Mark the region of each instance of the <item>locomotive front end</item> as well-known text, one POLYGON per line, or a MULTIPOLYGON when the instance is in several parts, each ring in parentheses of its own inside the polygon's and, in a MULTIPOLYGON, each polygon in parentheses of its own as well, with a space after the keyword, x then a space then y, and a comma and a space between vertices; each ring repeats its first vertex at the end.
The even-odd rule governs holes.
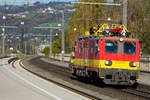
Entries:
POLYGON ((126 39, 120 38, 122 39, 104 39, 101 44, 102 44, 101 49, 104 52, 101 52, 100 57, 101 60, 100 65, 100 77, 103 78, 104 82, 107 84, 127 85, 133 85, 138 80, 139 80, 139 47, 140 49, 139 44, 140 43, 136 40, 130 39, 126 39))

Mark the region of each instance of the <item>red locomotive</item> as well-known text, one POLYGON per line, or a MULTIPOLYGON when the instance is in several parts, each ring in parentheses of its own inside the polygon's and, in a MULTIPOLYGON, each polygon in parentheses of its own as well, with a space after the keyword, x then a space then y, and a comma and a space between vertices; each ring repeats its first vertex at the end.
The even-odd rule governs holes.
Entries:
POLYGON ((72 75, 79 77, 85 77, 94 78, 98 78, 104 81, 104 83, 108 84, 123 85, 133 85, 139 78, 139 62, 140 48, 139 41, 130 37, 130 33, 128 31, 123 25, 118 28, 108 28, 106 27, 110 27, 106 24, 103 25, 95 30, 95 29, 89 32, 91 34, 81 37, 79 37, 75 42, 75 47, 74 56, 72 60, 71 59, 72 67, 71 65, 72 71, 72 75))

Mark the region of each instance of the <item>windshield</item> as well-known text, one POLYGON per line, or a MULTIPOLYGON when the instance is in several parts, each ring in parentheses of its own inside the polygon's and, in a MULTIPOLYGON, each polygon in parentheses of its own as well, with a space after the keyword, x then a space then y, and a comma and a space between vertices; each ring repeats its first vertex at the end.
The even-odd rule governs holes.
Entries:
POLYGON ((108 53, 117 53, 118 51, 118 42, 116 41, 105 41, 105 52, 108 53))
POLYGON ((124 45, 124 54, 136 54, 136 43, 132 42, 125 42, 124 45))
POLYGON ((105 41, 105 52, 107 53, 122 54, 128 54, 132 55, 136 54, 136 43, 134 42, 126 42, 112 41, 109 40, 105 41))

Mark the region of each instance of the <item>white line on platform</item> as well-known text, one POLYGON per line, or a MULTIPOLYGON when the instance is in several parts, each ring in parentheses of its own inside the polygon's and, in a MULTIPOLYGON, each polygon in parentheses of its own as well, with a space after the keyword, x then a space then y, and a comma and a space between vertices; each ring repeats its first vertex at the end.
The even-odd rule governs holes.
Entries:
MULTIPOLYGON (((87 98, 76 93, 66 89, 57 85, 53 83, 51 83, 52 84, 56 87, 63 89, 63 90, 69 92, 67 93, 71 93, 84 99, 85 100, 90 100, 92 99, 87 99, 87 98)), ((49 84, 50 84, 50 83, 50 82, 42 78, 38 77, 39 79, 49 84)), ((30 75, 33 75, 34 78, 36 76, 34 75, 30 73, 30 75)), ((23 62, 19 63, 23 66, 25 66, 21 63, 23 62)))
POLYGON ((18 77, 18 78, 22 80, 28 84, 34 87, 35 88, 36 88, 48 95, 56 99, 57 100, 63 100, 61 99, 55 95, 51 93, 50 93, 47 91, 41 88, 27 80, 23 78, 16 73, 7 68, 6 69, 14 75, 18 77))

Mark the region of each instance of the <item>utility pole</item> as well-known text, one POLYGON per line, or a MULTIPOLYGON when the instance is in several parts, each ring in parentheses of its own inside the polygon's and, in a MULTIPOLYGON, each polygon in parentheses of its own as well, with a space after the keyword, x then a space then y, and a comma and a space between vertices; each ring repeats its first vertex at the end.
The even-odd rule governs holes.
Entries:
POLYGON ((125 27, 127 28, 127 0, 123 0, 123 19, 122 20, 124 21, 122 22, 125 27))
POLYGON ((35 51, 34 53, 35 49, 34 51, 34 45, 32 45, 33 56, 34 54, 35 56, 35 51))
POLYGON ((21 35, 21 51, 23 54, 24 49, 23 51, 24 46, 23 48, 24 40, 24 22, 21 22, 22 27, 21 30, 22 30, 21 35))
POLYGON ((32 44, 30 44, 30 55, 32 55, 32 44))
POLYGON ((6 16, 3 16, 2 19, 4 20, 4 24, 2 30, 3 31, 2 36, 3 40, 2 38, 2 54, 5 55, 5 24, 6 16))
POLYGON ((63 10, 61 11, 62 15, 62 30, 61 28, 62 32, 62 43, 61 41, 62 45, 62 61, 64 61, 64 57, 65 49, 65 38, 64 40, 65 36, 64 25, 65 21, 64 16, 64 11, 63 10))
POLYGON ((54 30, 50 29, 50 57, 52 57, 52 37, 53 33, 52 35, 53 31, 54 30))
POLYGON ((21 46, 19 42, 18 47, 19 51, 18 49, 19 52, 19 56, 20 54, 21 46))
POLYGON ((2 34, 2 54, 5 55, 5 28, 2 28, 3 33, 2 34))
POLYGON ((25 57, 27 54, 27 42, 25 42, 25 57))
POLYGON ((34 46, 34 51, 36 56, 37 55, 36 50, 36 46, 34 46))

